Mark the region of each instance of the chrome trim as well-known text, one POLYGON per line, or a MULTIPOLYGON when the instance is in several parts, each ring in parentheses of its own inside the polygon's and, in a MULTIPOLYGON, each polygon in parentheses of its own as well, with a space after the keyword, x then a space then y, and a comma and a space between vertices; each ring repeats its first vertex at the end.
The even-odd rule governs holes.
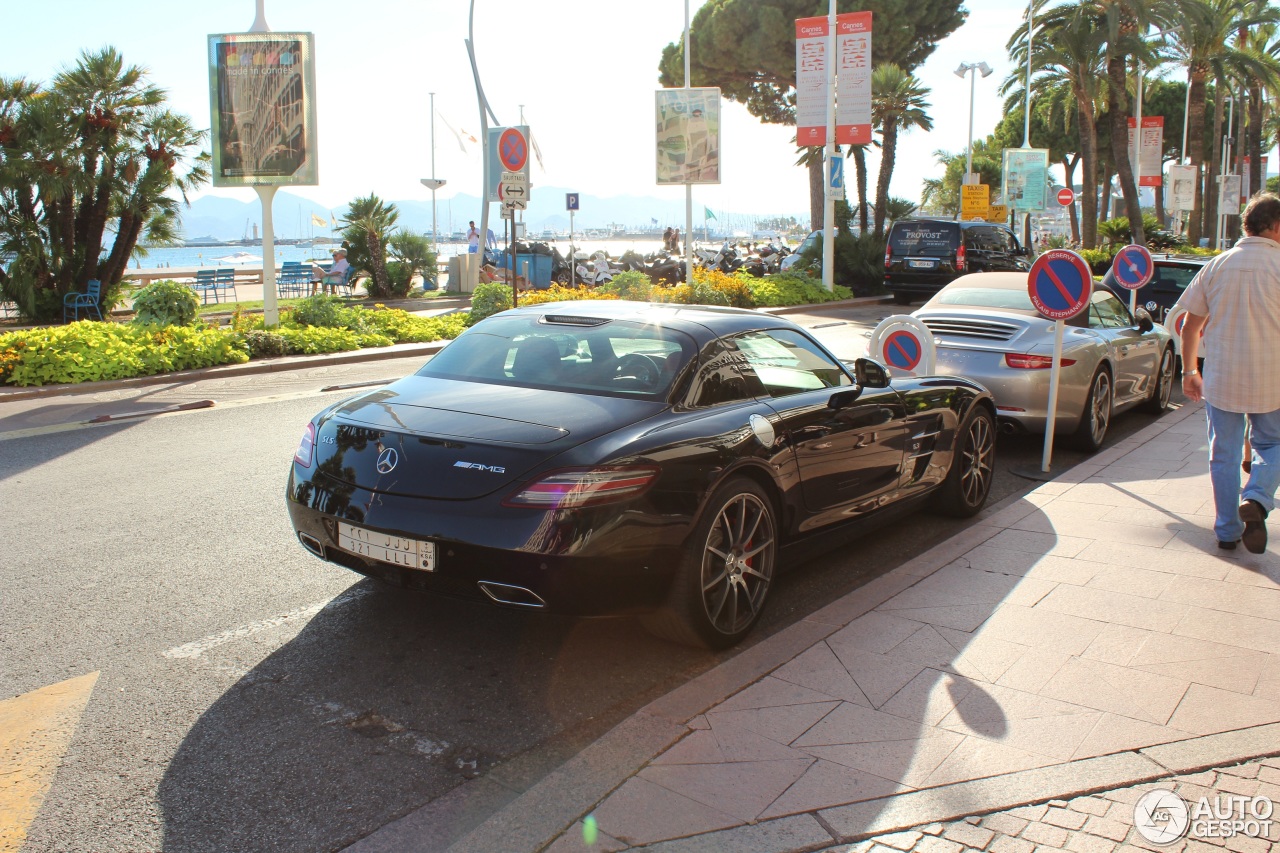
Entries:
MULTIPOLYGON (((510 606, 531 608, 536 609, 545 607, 546 603, 541 597, 527 588, 518 586, 489 581, 479 581, 478 586, 486 595, 496 603, 510 606), (504 591, 513 591, 534 600, 531 601, 521 601, 499 595, 504 591)), ((511 593, 502 593, 509 596, 511 593)))
POLYGON ((303 547, 314 555, 323 559, 325 558, 325 551, 324 546, 319 539, 305 532, 298 532, 298 538, 303 547))

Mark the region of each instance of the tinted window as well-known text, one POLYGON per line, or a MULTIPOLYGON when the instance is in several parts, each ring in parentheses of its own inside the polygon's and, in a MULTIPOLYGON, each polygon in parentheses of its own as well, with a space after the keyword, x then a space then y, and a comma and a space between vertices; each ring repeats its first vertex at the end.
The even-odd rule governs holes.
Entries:
POLYGON ((903 255, 922 255, 940 257, 953 254, 958 246, 958 234, 959 226, 953 223, 933 222, 898 222, 891 227, 889 240, 894 254, 903 255))
POLYGON ((1015 248, 1014 241, 1011 233, 1001 228, 989 226, 976 226, 965 229, 966 245, 971 248, 982 251, 1006 253, 1012 253, 1015 248))
POLYGON ((1200 271, 1200 267, 1164 266, 1156 265, 1154 284, 1165 289, 1185 290, 1195 276, 1200 271))
POLYGON ((752 399, 763 393, 760 388, 759 381, 747 359, 731 342, 721 339, 704 348, 694 380, 692 395, 693 405, 701 407, 712 406, 752 399))
POLYGON ((587 326, 540 322, 537 316, 492 317, 465 332, 418 371, 417 375, 504 385, 548 388, 578 393, 664 398, 681 367, 693 359, 694 342, 683 334, 655 325, 616 320, 587 326))
POLYGON ((824 353, 805 336, 792 330, 768 330, 741 335, 734 341, 771 397, 782 397, 805 391, 849 385, 853 382, 836 362, 824 353))

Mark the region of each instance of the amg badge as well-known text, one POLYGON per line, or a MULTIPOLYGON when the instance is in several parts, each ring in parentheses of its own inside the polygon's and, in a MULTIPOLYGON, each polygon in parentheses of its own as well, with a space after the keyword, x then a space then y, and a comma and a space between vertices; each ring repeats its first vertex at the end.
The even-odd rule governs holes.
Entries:
POLYGON ((505 468, 501 466, 490 466, 477 463, 462 461, 456 461, 453 467, 463 468, 494 473, 505 473, 505 468))

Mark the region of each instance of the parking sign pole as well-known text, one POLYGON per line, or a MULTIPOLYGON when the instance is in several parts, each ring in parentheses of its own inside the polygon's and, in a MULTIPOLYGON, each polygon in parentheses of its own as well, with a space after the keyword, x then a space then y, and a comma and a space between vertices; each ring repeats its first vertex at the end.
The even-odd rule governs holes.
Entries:
POLYGON ((1055 332, 1053 353, 1050 374, 1050 383, 1045 438, 1041 470, 1048 474, 1050 470, 1059 388, 1065 321, 1060 319, 1055 322, 1055 332))

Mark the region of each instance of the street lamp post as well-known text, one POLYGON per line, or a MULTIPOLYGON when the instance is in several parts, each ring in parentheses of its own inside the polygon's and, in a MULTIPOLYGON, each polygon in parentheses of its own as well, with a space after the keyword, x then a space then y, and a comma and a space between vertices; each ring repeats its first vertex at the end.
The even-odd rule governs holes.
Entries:
POLYGON ((971 74, 971 100, 969 120, 969 130, 966 147, 966 175, 963 183, 968 184, 972 182, 972 144, 974 124, 974 102, 976 91, 976 75, 970 72, 980 72, 984 79, 994 71, 986 62, 974 63, 961 63, 954 73, 962 79, 967 74, 971 74))

